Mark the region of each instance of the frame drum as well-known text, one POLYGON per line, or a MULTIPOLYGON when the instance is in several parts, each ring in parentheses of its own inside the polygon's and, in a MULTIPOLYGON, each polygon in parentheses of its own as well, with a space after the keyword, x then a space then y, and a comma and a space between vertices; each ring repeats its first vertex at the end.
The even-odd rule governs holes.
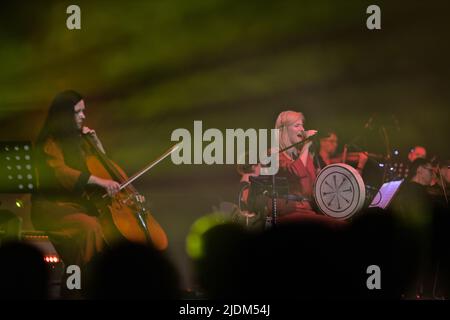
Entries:
POLYGON ((326 215, 339 220, 344 220, 350 218, 364 206, 366 192, 364 182, 358 171, 349 165, 341 163, 328 165, 318 173, 313 189, 313 194, 317 205, 321 212, 326 215))

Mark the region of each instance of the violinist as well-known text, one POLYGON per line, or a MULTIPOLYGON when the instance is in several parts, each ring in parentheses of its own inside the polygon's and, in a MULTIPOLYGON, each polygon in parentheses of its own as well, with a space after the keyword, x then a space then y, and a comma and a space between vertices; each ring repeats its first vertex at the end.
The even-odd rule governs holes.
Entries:
POLYGON ((96 185, 104 189, 111 197, 119 191, 120 186, 118 182, 91 175, 86 166, 85 160, 90 151, 81 135, 88 134, 93 136, 100 150, 104 150, 94 131, 84 126, 86 107, 82 96, 76 92, 70 90, 59 93, 52 102, 45 122, 35 144, 35 159, 39 177, 39 183, 38 190, 32 196, 32 208, 31 217, 35 228, 47 231, 50 240, 66 265, 77 265, 82 268, 90 261, 93 256, 105 247, 105 243, 101 226, 96 215, 95 207, 82 196, 87 185, 96 185))
POLYGON ((446 161, 441 161, 438 163, 434 164, 434 178, 431 185, 428 189, 428 193, 432 196, 435 202, 440 203, 444 207, 449 207, 450 185, 450 161, 448 160, 446 161))
MULTIPOLYGON (((278 217, 277 221, 280 223, 287 223, 305 221, 309 221, 334 227, 342 227, 346 222, 342 221, 320 214, 314 204, 313 197, 313 188, 316 177, 316 170, 310 148, 312 144, 311 138, 318 132, 315 130, 305 130, 305 117, 301 112, 291 111, 284 111, 279 114, 274 127, 279 130, 279 170, 277 174, 278 177, 287 179, 289 194, 285 197, 281 197, 277 198, 278 217)), ((272 203, 269 204, 269 215, 272 215, 272 203)))
POLYGON ((325 131, 320 133, 319 140, 319 148, 317 156, 316 154, 315 164, 318 170, 322 169, 326 166, 333 163, 342 163, 351 162, 356 163, 356 168, 361 175, 368 160, 368 155, 364 152, 354 152, 348 153, 346 147, 344 147, 344 152, 340 155, 336 155, 336 151, 338 146, 338 138, 336 132, 332 131, 325 131))

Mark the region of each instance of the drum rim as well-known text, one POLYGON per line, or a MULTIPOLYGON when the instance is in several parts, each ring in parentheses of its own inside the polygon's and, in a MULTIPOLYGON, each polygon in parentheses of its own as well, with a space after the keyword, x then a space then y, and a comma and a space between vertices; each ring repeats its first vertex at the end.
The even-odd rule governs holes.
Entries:
POLYGON ((319 209, 324 215, 328 216, 337 220, 346 220, 352 217, 362 209, 365 201, 365 193, 366 195, 365 185, 363 179, 357 170, 351 166, 347 164, 343 163, 335 163, 326 166, 322 170, 321 169, 317 175, 313 185, 313 197, 316 204, 319 209), (331 215, 323 210, 323 209, 318 201, 316 194, 317 184, 318 181, 325 171, 330 171, 328 170, 333 167, 337 167, 345 170, 351 174, 354 179, 359 191, 359 196, 357 200, 358 202, 353 210, 349 213, 342 217, 338 217, 331 215))

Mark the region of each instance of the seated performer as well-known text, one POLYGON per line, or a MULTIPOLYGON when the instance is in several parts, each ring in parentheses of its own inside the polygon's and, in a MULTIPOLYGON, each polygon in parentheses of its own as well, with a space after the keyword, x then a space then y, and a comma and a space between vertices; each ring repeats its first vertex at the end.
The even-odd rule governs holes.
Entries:
MULTIPOLYGON (((279 170, 277 175, 281 177, 286 177, 288 181, 290 197, 287 199, 281 199, 277 201, 278 209, 278 213, 281 221, 289 215, 289 219, 294 217, 291 215, 306 214, 313 215, 316 213, 313 209, 311 204, 313 189, 313 184, 316 178, 316 170, 313 163, 313 160, 309 152, 310 142, 294 147, 290 148, 279 154, 279 170)), ((302 141, 306 138, 315 134, 318 131, 312 130, 305 131, 304 126, 305 119, 302 113, 293 111, 285 111, 280 113, 276 121, 275 128, 279 130, 279 143, 280 151, 294 144, 302 141)))
POLYGON ((103 151, 101 144, 93 131, 83 125, 85 118, 85 106, 82 96, 73 91, 64 91, 55 97, 49 109, 47 118, 35 144, 35 157, 39 178, 39 184, 38 189, 32 197, 32 208, 31 217, 35 228, 48 231, 49 237, 66 266, 71 265, 77 265, 82 268, 88 263, 95 254, 102 250, 105 245, 102 230, 96 215, 95 208, 82 197, 85 187, 90 184, 98 185, 106 190, 110 197, 119 192, 120 184, 114 181, 100 178, 90 174, 86 166, 85 160, 89 152, 82 134, 91 134, 98 145, 99 149, 103 151))
POLYGON ((336 132, 332 131, 326 131, 323 133, 319 133, 319 144, 320 144, 318 152, 315 156, 315 164, 318 170, 319 170, 330 164, 335 163, 341 163, 352 162, 356 164, 356 169, 361 175, 368 160, 368 155, 364 152, 351 152, 351 158, 349 158, 346 147, 344 147, 344 151, 341 155, 337 156, 336 152, 338 145, 338 138, 336 132))
MULTIPOLYGON (((277 222, 283 223, 301 221, 311 221, 328 224, 339 227, 345 223, 317 213, 314 208, 313 187, 316 177, 316 169, 309 151, 311 141, 301 142, 317 133, 315 130, 304 131, 304 117, 302 113, 293 111, 285 111, 280 113, 276 121, 275 128, 279 130, 279 150, 270 152, 279 152, 279 169, 275 180, 279 181, 275 190, 289 190, 289 194, 279 194, 276 200, 277 208, 277 222)), ((271 183, 273 176, 259 176, 260 165, 246 165, 237 168, 242 177, 241 181, 240 206, 243 215, 254 221, 254 226, 260 229, 265 220, 267 228, 273 222, 272 199, 270 192, 272 187, 271 183)))
POLYGON ((416 267, 418 267, 417 284, 415 295, 426 297, 432 297, 436 280, 447 272, 448 268, 448 249, 446 245, 448 242, 448 225, 449 220, 448 209, 444 207, 431 196, 428 191, 435 174, 431 162, 424 158, 419 157, 414 160, 410 166, 409 177, 401 186, 390 207, 394 212, 402 231, 408 238, 409 245, 413 248, 419 262, 416 267))
POLYGON ((411 165, 409 180, 404 183, 400 188, 395 200, 393 204, 396 208, 400 212, 410 216, 415 213, 419 217, 424 217, 426 213, 430 211, 432 201, 427 191, 427 187, 431 186, 434 174, 432 165, 427 159, 421 158, 417 158, 411 165))

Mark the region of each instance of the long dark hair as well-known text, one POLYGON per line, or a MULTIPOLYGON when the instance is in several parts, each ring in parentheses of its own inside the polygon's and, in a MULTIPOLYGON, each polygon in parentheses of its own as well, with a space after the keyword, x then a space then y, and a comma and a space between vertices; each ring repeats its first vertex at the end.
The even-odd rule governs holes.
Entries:
POLYGON ((72 90, 66 90, 56 95, 50 106, 47 117, 35 143, 35 148, 38 153, 39 158, 43 156, 44 146, 47 140, 51 138, 58 144, 62 151, 67 165, 77 168, 82 167, 81 144, 80 132, 76 126, 74 118, 74 106, 84 98, 78 93, 72 90))

